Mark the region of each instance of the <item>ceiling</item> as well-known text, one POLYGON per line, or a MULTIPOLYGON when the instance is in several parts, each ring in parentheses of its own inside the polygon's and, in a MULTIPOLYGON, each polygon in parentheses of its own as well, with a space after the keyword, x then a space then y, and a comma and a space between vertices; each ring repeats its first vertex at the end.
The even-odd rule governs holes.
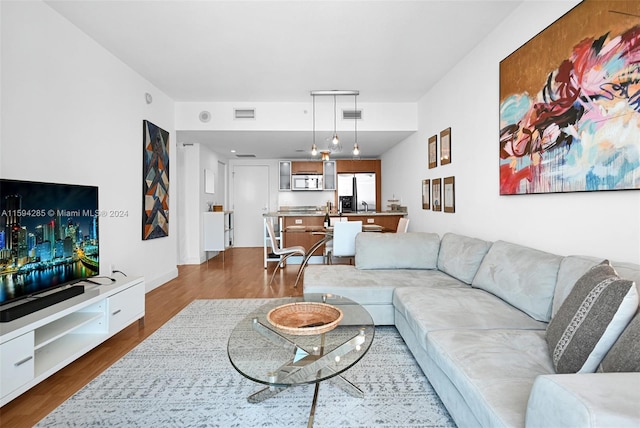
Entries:
MULTIPOLYGON (((355 89, 360 91, 358 103, 416 102, 523 0, 371 1, 300 0, 296 1, 138 0, 45 0, 47 4, 177 102, 307 102, 311 105, 310 91, 320 89, 355 89)), ((231 145, 240 153, 255 153, 257 157, 281 158, 279 150, 264 153, 265 140, 289 144, 300 139, 300 132, 262 134, 254 132, 204 131, 185 133, 178 129, 178 141, 190 136, 189 142, 205 143, 221 153, 231 145)), ((382 132, 357 137, 369 157, 376 157, 406 137, 406 133, 382 132)))

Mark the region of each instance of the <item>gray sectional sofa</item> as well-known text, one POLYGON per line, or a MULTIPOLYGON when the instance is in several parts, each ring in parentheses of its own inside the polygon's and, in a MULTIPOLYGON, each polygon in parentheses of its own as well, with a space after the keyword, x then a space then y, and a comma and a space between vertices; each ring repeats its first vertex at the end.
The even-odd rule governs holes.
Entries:
POLYGON ((619 276, 632 281, 616 281, 616 297, 604 296, 597 302, 578 293, 601 269, 611 269, 599 259, 583 256, 561 256, 503 241, 491 242, 449 233, 440 238, 437 234, 416 232, 404 234, 360 233, 356 239, 355 265, 309 265, 304 272, 304 293, 334 293, 357 301, 368 309, 377 325, 395 326, 459 427, 640 427, 640 317, 638 313, 638 288, 640 284, 640 264, 612 263, 619 276), (590 310, 589 320, 569 316, 568 326, 561 325, 577 299, 579 305, 605 305, 605 310, 590 310), (587 357, 581 355, 581 344, 594 336, 593 322, 603 324, 602 336, 587 357), (558 362, 574 358, 574 351, 580 363, 578 373, 558 373, 558 362), (549 342, 552 331, 575 335, 573 342, 560 340, 553 349, 549 342), (603 323, 601 313, 610 312, 607 305, 616 307, 613 317, 603 323))

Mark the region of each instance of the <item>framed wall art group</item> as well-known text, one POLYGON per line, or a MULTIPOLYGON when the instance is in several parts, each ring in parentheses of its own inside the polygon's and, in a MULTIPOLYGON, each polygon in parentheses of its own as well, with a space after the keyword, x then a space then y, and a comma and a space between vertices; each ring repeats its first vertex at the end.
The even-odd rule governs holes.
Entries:
MULTIPOLYGON (((451 128, 448 128, 440 132, 440 165, 443 165, 451 163, 451 128)), ((436 168, 438 164, 437 135, 434 135, 428 139, 428 165, 429 169, 436 168)))
MULTIPOLYGON (((426 179, 422 180, 422 208, 426 210, 441 211, 449 213, 455 213, 455 177, 451 176, 446 178, 426 179)), ((451 164, 451 127, 440 132, 440 149, 439 160, 440 165, 451 164)), ((437 146, 438 136, 434 135, 428 139, 428 168, 431 169, 438 167, 438 148, 437 146)))
POLYGON ((585 0, 500 62, 500 136, 499 167, 501 195, 552 193, 640 189, 640 50, 640 1, 585 0))

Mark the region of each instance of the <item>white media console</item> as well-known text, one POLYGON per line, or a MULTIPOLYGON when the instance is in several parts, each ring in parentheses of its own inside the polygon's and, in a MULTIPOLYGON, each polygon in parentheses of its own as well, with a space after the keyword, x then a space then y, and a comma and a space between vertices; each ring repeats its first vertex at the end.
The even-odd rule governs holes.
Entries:
POLYGON ((0 323, 0 406, 4 405, 86 353, 137 320, 143 321, 145 314, 145 287, 144 278, 128 278, 124 277, 108 285, 85 284, 85 293, 9 322, 0 323))

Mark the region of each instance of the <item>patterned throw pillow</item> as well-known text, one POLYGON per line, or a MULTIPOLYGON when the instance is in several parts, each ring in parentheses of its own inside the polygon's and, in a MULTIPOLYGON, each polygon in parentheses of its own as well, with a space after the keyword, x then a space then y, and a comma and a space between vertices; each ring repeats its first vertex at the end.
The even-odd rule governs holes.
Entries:
POLYGON ((608 351, 618 338, 638 309, 638 293, 633 281, 620 279, 607 259, 600 264, 593 267, 579 279, 547 327, 546 338, 556 373, 593 373, 608 351))
POLYGON ((606 355, 599 367, 597 372, 640 372, 640 313, 637 313, 632 320, 606 355))

